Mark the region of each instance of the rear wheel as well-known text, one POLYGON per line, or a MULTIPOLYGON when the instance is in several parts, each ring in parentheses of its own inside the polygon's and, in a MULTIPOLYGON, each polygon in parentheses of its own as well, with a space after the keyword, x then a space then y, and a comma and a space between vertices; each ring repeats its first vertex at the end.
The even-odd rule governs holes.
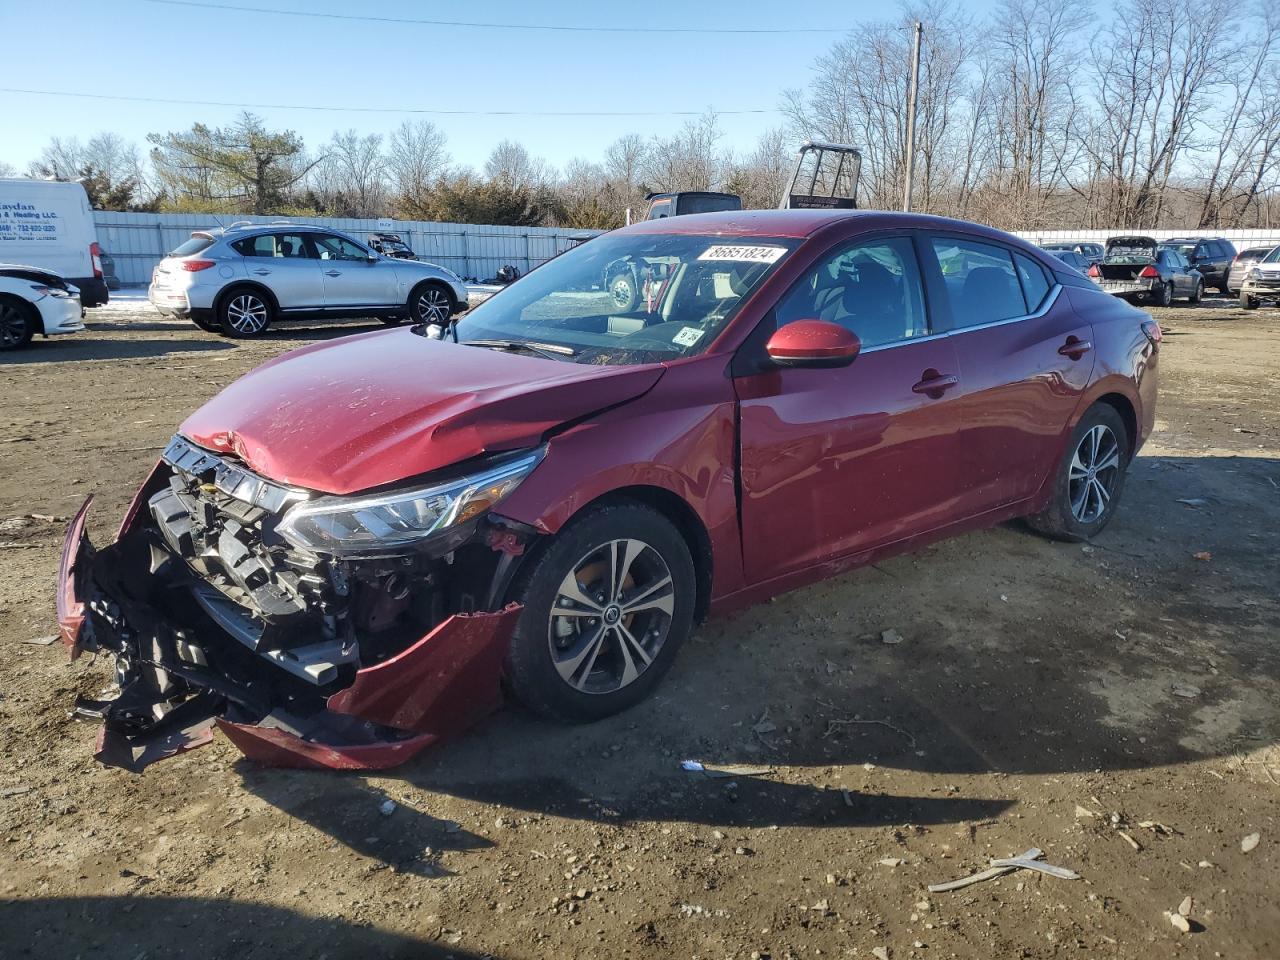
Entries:
POLYGON ((4 351, 20 349, 30 342, 34 334, 37 323, 32 306, 16 298, 0 298, 0 351, 4 351))
POLYGON ((1100 533, 1110 521, 1120 501, 1132 443, 1123 419, 1109 404, 1099 403, 1089 409, 1073 431, 1053 480, 1052 498, 1044 511, 1026 519, 1033 529, 1055 539, 1074 541, 1086 540, 1100 533))
POLYGON ((240 288, 231 291, 224 297, 219 310, 220 331, 223 335, 235 338, 254 338, 263 334, 269 327, 273 319, 273 309, 265 295, 254 289, 240 288))
POLYGON ((590 509, 562 529, 522 575, 512 594, 523 607, 505 661, 507 683, 518 700, 537 713, 564 722, 590 722, 617 713, 642 700, 660 681, 692 628, 696 578, 688 546, 671 522, 655 510, 637 503, 622 503, 590 509))
POLYGON ((1241 307, 1247 310, 1257 309, 1259 305, 1259 300, 1246 294, 1242 289, 1239 295, 1239 302, 1241 307))
POLYGON ((1162 307, 1166 307, 1170 306, 1173 300, 1174 287, 1172 283, 1167 283, 1162 285, 1158 292, 1153 292, 1151 296, 1156 305, 1162 307))
POLYGON ((1203 281, 1197 280, 1194 290, 1188 301, 1192 305, 1200 303, 1203 295, 1204 289, 1203 281))

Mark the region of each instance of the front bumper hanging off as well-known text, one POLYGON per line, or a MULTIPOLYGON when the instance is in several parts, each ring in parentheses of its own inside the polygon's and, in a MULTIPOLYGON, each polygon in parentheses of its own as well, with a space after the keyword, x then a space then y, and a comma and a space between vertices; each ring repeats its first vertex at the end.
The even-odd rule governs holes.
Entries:
POLYGON ((115 543, 99 551, 90 543, 84 528, 92 498, 87 499, 70 523, 61 555, 56 600, 60 632, 73 660, 84 649, 115 654, 120 695, 113 701, 78 701, 77 715, 102 719, 95 754, 103 763, 139 772, 151 763, 211 742, 215 725, 250 759, 277 766, 338 769, 384 769, 403 762, 438 740, 460 732, 501 705, 501 665, 520 607, 514 603, 494 612, 453 613, 395 655, 368 666, 360 666, 325 687, 313 688, 248 650, 216 627, 175 578, 165 579, 164 563, 139 519, 149 495, 160 488, 154 473, 131 506, 115 543))

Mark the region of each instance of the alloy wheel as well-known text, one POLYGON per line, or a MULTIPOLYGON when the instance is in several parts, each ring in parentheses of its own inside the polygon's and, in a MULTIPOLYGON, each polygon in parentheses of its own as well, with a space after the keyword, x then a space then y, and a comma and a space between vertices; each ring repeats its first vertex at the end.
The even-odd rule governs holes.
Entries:
POLYGON ((227 321, 232 328, 242 334, 257 334, 266 328, 268 320, 268 308, 260 298, 251 294, 239 294, 228 304, 226 313, 227 321))
POLYGON ((427 287, 419 296, 416 303, 416 312, 421 322, 443 324, 450 317, 451 307, 448 295, 442 290, 436 287, 427 287))
POLYGON ((620 539, 600 545, 581 558, 566 575, 557 590, 549 617, 548 640, 553 664, 563 680, 580 693, 610 694, 633 683, 654 662, 669 633, 676 600, 673 578, 665 559, 649 545, 637 539, 620 539))
POLYGON ((1098 424, 1085 433, 1073 454, 1068 477, 1068 490, 1072 514, 1077 521, 1084 524, 1097 523, 1109 508, 1121 467, 1120 448, 1116 436, 1107 425, 1098 424))
POLYGON ((25 340, 27 332, 27 318, 18 308, 10 304, 0 304, 0 346, 11 348, 21 345, 25 340))

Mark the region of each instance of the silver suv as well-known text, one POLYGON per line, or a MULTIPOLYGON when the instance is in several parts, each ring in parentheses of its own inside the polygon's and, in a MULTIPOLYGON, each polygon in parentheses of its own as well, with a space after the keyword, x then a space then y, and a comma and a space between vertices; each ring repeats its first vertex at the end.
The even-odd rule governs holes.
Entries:
POLYGON ((323 317, 377 317, 389 324, 406 319, 439 325, 467 306, 467 291, 461 279, 445 268, 425 262, 389 258, 335 230, 289 223, 265 224, 236 223, 227 227, 196 232, 155 267, 148 293, 150 302, 164 315, 188 318, 204 330, 240 338, 261 336, 275 320, 323 317))

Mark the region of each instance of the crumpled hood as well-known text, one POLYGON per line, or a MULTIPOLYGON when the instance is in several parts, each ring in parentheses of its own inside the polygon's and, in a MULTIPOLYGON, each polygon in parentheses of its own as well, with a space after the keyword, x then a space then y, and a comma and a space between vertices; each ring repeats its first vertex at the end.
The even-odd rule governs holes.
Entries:
POLYGON ((285 354, 234 382, 188 418, 179 429, 186 438, 207 449, 236 455, 256 473, 281 483, 334 494, 345 494, 406 479, 485 453, 535 446, 549 429, 645 394, 666 370, 659 364, 623 367, 561 362, 430 340, 403 328, 330 341, 285 354))

